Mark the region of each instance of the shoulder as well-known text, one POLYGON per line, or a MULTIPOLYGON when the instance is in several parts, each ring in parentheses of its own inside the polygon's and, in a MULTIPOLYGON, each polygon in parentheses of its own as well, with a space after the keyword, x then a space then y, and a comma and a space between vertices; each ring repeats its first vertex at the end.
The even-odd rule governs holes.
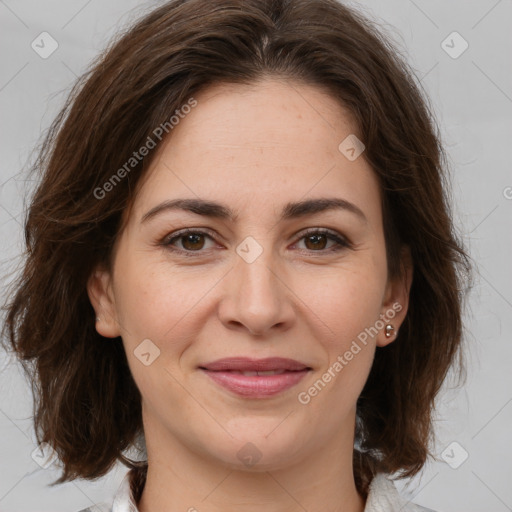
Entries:
POLYGON ((385 473, 380 473, 375 476, 370 484, 367 500, 364 512, 393 512, 396 510, 403 512, 435 512, 435 511, 421 506, 407 500, 400 495, 393 481, 385 473))

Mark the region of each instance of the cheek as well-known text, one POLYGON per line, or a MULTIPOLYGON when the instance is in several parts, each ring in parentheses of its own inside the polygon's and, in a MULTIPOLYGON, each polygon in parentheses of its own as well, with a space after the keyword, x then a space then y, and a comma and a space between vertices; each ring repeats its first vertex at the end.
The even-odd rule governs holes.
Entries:
POLYGON ((193 330, 202 324, 192 322, 194 307, 207 290, 207 283, 204 283, 205 291, 191 285, 191 276, 171 272, 167 263, 160 261, 138 262, 134 259, 119 265, 118 284, 116 291, 116 309, 122 323, 122 338, 131 373, 147 406, 155 413, 165 410, 172 414, 180 415, 189 406, 182 385, 178 366, 183 352, 198 333, 193 330))
POLYGON ((381 261, 377 267, 369 257, 366 264, 359 264, 347 265, 343 267, 331 268, 322 273, 316 272, 309 274, 303 272, 294 285, 297 295, 304 298, 304 302, 310 309, 308 316, 316 315, 320 321, 318 324, 326 339, 329 347, 337 346, 341 350, 348 341, 357 336, 362 330, 374 324, 381 311, 382 299, 385 287, 385 272, 381 261))
POLYGON ((179 326, 180 319, 184 317, 208 290, 209 279, 196 279, 186 272, 173 270, 172 266, 162 258, 146 258, 142 257, 127 259, 119 262, 116 293, 116 307, 118 316, 129 338, 144 337, 160 340, 172 329, 179 326))
POLYGON ((375 326, 381 312, 381 301, 382 281, 377 274, 369 272, 355 273, 336 278, 331 277, 328 283, 317 282, 318 287, 310 288, 310 296, 317 295, 311 308, 321 320, 324 336, 317 333, 317 342, 322 346, 325 358, 316 378, 308 389, 302 388, 300 403, 307 403, 307 409, 311 414, 322 416, 327 409, 333 421, 323 427, 326 429, 325 435, 330 435, 328 431, 336 425, 340 425, 348 413, 353 409, 369 375, 375 351, 375 326))
MULTIPOLYGON (((325 361, 319 374, 320 383, 310 392, 319 394, 315 404, 322 407, 329 403, 343 403, 347 407, 356 401, 366 381, 372 364, 375 348, 374 336, 380 324, 376 325, 380 318, 386 275, 383 262, 369 257, 359 261, 357 265, 341 267, 334 270, 330 269, 321 276, 317 273, 314 279, 303 278, 302 296, 309 297, 306 301, 308 306, 321 321, 316 323, 320 330, 316 335, 316 339, 323 347, 325 354, 325 361)), ((338 414, 343 415, 347 408, 341 407, 338 414)))
MULTIPOLYGON (((212 315, 212 304, 209 300, 220 277, 212 272, 207 272, 197 267, 197 271, 173 269, 168 261, 160 259, 151 261, 131 261, 119 266, 118 286, 116 290, 116 299, 117 313, 120 319, 124 346, 133 375, 141 390, 146 388, 151 390, 151 396, 157 387, 165 394, 171 392, 171 387, 175 381, 171 374, 180 373, 184 354, 195 341, 201 338, 201 333, 204 329, 206 318, 212 315), (151 356, 145 356, 146 362, 155 360, 145 367, 142 355, 149 352, 151 356)), ((176 388, 177 393, 182 392, 182 388, 176 388)))

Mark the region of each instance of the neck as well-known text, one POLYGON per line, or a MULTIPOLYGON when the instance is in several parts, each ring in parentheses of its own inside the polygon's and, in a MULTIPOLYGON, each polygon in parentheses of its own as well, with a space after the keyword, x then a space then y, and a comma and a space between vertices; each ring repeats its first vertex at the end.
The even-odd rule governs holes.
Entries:
POLYGON ((303 446, 304 456, 297 462, 259 470, 228 466, 210 455, 189 449, 160 425, 153 422, 145 422, 146 447, 148 456, 148 466, 146 482, 138 506, 139 512, 175 512, 179 511, 200 512, 223 512, 236 509, 245 512, 258 512, 263 508, 269 512, 298 512, 320 510, 330 510, 338 512, 364 512, 365 500, 357 491, 354 479, 352 462, 353 450, 353 427, 339 429, 336 438, 308 450, 303 446))

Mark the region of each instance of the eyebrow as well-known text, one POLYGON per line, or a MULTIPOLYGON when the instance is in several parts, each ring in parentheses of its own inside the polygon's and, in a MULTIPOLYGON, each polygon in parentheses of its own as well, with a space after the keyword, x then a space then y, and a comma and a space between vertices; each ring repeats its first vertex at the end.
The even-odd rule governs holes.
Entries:
MULTIPOLYGON (((191 198, 189 199, 176 199, 164 201, 154 207, 142 216, 141 223, 144 223, 167 211, 182 210, 207 217, 236 222, 240 215, 223 204, 208 200, 191 198)), ((319 198, 287 203, 282 210, 279 221, 282 221, 300 218, 305 216, 333 210, 340 210, 347 211, 355 215, 365 222, 368 221, 362 210, 352 203, 342 198, 319 198)))

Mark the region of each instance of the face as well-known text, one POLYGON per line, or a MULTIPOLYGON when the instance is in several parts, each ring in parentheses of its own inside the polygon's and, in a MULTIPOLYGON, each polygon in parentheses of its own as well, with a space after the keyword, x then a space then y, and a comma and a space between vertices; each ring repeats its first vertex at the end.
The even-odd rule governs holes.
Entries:
POLYGON ((353 434, 356 402, 369 373, 376 347, 392 342, 395 336, 386 337, 383 326, 390 322, 397 330, 406 313, 410 281, 388 280, 380 194, 377 178, 362 154, 355 160, 338 147, 350 134, 358 134, 347 112, 335 100, 318 89, 292 82, 268 80, 249 86, 219 84, 194 97, 198 104, 172 129, 172 136, 162 145, 140 187, 115 247, 112 274, 100 268, 89 280, 88 293, 99 319, 96 328, 105 337, 121 336, 132 374, 142 396, 145 430, 162 434, 205 458, 238 467, 246 463, 242 454, 253 451, 262 467, 274 468, 298 461, 344 433, 353 434), (276 357, 292 359, 306 370, 287 371, 278 376, 245 375, 204 369, 217 359, 241 357, 260 359, 276 357), (198 201, 194 208, 162 207, 164 203, 181 199, 198 201), (215 208, 200 207, 206 202, 222 206, 215 208))

